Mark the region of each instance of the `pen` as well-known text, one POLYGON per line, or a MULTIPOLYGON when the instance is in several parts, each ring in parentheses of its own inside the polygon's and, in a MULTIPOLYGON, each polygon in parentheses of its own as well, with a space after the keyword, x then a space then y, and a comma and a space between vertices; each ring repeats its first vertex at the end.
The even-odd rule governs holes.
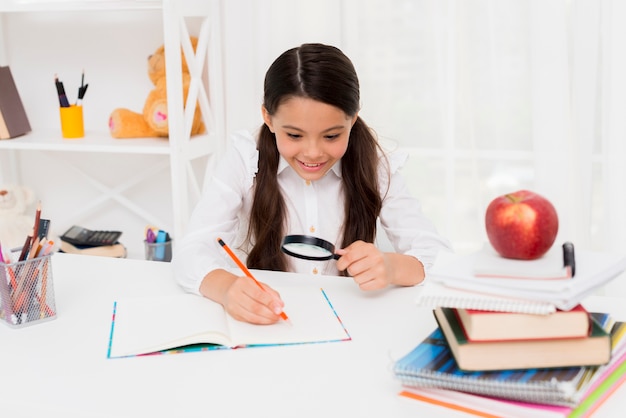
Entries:
POLYGON ((564 267, 569 268, 570 273, 570 277, 575 277, 575 258, 574 247, 573 243, 569 242, 565 242, 562 246, 563 250, 563 259, 564 267))
MULTIPOLYGON (((216 238, 219 243, 233 260, 244 273, 248 277, 254 281, 258 287, 265 291, 266 291, 264 287, 258 282, 247 268, 221 238, 216 238)), ((287 315, 283 312, 281 312, 280 315, 283 320, 287 321, 288 319, 287 315)))
POLYGON ((82 101, 87 90, 88 86, 89 85, 84 83, 84 69, 81 76, 81 86, 79 87, 78 94, 78 98, 76 104, 77 106, 82 104, 82 101))
POLYGON ((27 236, 26 240, 22 248, 18 261, 22 261, 25 260, 31 245, 32 236, 30 235, 28 236, 27 236))
POLYGON ((63 83, 59 80, 57 75, 55 73, 55 85, 57 90, 59 101, 59 103, 61 107, 70 107, 69 103, 66 96, 63 83))

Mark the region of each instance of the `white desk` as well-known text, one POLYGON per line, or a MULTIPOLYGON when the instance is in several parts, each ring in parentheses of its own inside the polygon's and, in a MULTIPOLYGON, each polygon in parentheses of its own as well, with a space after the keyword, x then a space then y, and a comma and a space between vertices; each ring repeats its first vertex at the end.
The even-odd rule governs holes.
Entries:
MULTIPOLYGON (((117 297, 182 292, 172 278, 171 264, 62 254, 55 254, 52 259, 58 318, 17 330, 0 323, 0 416, 13 417, 224 417, 258 416, 263 417, 416 417, 459 417, 465 415, 397 396, 400 386, 391 373, 392 361, 408 352, 434 329, 435 323, 431 311, 415 307, 414 300, 421 288, 393 288, 379 293, 365 293, 357 289, 349 279, 336 277, 312 277, 281 273, 259 272, 258 277, 269 284, 298 280, 314 280, 325 289, 351 336, 353 341, 323 344, 240 349, 118 359, 106 359, 113 302, 117 297)), ((584 304, 590 309, 610 309, 619 319, 626 318, 626 302, 622 299, 592 297, 584 304)), ((626 386, 619 389, 596 413, 595 417, 611 417, 626 407, 626 386)))

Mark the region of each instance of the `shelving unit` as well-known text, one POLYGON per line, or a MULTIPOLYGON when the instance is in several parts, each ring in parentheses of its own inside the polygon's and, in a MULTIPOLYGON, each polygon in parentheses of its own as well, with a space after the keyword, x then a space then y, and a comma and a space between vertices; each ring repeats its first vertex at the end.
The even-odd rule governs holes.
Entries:
MULTIPOLYGON (((149 155, 162 156, 163 163, 149 170, 168 169, 171 181, 172 219, 166 221, 152 215, 149 210, 122 195, 123 191, 141 182, 150 180, 150 172, 141 172, 124 182, 113 187, 104 185, 84 170, 77 169, 100 193, 101 198, 84 208, 83 213, 93 209, 93 205, 112 200, 144 219, 148 223, 173 225, 173 235, 179 236, 183 235, 190 210, 191 198, 200 194, 201 182, 190 165, 195 159, 219 154, 223 147, 225 125, 221 37, 221 0, 121 0, 117 1, 97 0, 69 1, 59 0, 0 0, 0 36, 3 32, 4 17, 14 13, 79 12, 83 13, 114 12, 155 11, 161 15, 167 74, 169 138, 113 139, 105 127, 100 131, 93 131, 86 126, 85 137, 79 140, 62 139, 58 125, 33 130, 30 134, 9 140, 0 140, 0 154, 8 155, 9 167, 0 167, 0 179, 3 173, 16 183, 20 182, 19 158, 26 152, 37 151, 60 156, 70 153, 149 155), (188 103, 199 102, 207 132, 203 135, 189 136, 194 105, 186 106, 183 100, 181 47, 187 61, 191 76, 188 103), (191 46, 187 24, 189 17, 200 21, 199 32, 194 34, 199 40, 195 55, 191 46)), ((11 65, 5 50, 12 39, 4 39, 0 44, 0 65, 11 65)))

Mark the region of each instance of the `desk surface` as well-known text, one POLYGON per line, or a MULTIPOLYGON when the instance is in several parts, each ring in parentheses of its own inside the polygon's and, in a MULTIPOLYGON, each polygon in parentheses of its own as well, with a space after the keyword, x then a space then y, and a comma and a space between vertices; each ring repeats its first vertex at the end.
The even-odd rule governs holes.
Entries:
MULTIPOLYGON (((346 278, 301 276, 286 273, 258 272, 259 278, 269 284, 292 283, 296 280, 314 281, 326 290, 334 306, 352 337, 352 341, 323 344, 256 348, 116 359, 106 359, 113 302, 118 297, 153 295, 182 292, 173 279, 170 264, 137 260, 57 254, 52 257, 54 287, 58 317, 54 320, 15 330, 0 323, 0 416, 20 417, 154 417, 259 416, 288 417, 327 416, 392 417, 416 416, 443 417, 466 416, 459 413, 396 396, 400 388, 391 371, 393 361, 406 353, 430 333, 436 325, 431 312, 413 304, 420 288, 392 288, 380 292, 366 293, 359 290, 346 278)), ((584 303, 589 309, 610 310, 619 319, 626 319, 625 299, 593 296, 584 303)), ((622 387, 596 413, 595 417, 610 417, 626 406, 626 387, 622 387)))

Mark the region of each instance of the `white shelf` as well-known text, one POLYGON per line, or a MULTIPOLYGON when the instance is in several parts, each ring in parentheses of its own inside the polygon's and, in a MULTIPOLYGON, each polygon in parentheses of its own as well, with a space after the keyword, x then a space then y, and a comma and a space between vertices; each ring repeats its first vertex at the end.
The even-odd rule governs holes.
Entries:
MULTIPOLYGON (((169 169, 171 193, 167 200, 172 205, 171 230, 177 237, 182 235, 189 215, 191 198, 199 194, 201 173, 191 163, 196 159, 218 153, 224 146, 224 130, 221 34, 221 0, 0 0, 0 34, 8 20, 23 18, 19 13, 32 14, 38 18, 43 14, 57 12, 54 17, 63 23, 74 18, 69 12, 113 12, 158 11, 157 15, 149 13, 151 19, 160 18, 158 23, 162 24, 167 67, 169 138, 149 138, 115 139, 106 129, 86 130, 84 138, 64 139, 57 123, 47 120, 34 126, 32 132, 20 137, 0 141, 0 152, 8 154, 13 180, 19 183, 20 159, 27 156, 20 151, 56 152, 54 159, 63 160, 61 153, 122 154, 163 156, 163 161, 158 163, 158 169, 169 169), (190 94, 197 96, 204 118, 204 123, 209 133, 189 138, 192 111, 185 111, 182 99, 182 75, 179 63, 181 46, 186 49, 185 54, 191 73, 190 94), (199 38, 198 49, 194 55, 187 37, 189 33, 188 23, 200 26, 193 34, 199 38)), ((124 195, 125 191, 145 182, 149 182, 153 179, 139 168, 131 177, 110 185, 90 173, 91 168, 88 164, 81 172, 81 179, 88 181, 101 196, 99 202, 113 200, 149 223, 157 223, 154 215, 124 195)), ((0 59, 11 63, 5 47, 16 40, 5 37, 0 40, 0 59)), ((37 31, 37 19, 24 19, 37 31)), ((118 21, 108 19, 107 23, 114 31, 118 21)), ((29 48, 36 50, 38 44, 30 44, 29 48)), ((103 33, 100 26, 94 36, 103 33)), ((93 209, 91 205, 82 211, 93 209)), ((86 35, 86 43, 91 39, 86 35)))
MULTIPOLYGON (((23 150, 46 151, 76 152, 111 153, 126 154, 167 155, 171 153, 171 144, 167 138, 147 138, 117 139, 113 138, 106 132, 85 132, 85 137, 76 139, 63 139, 56 131, 44 132, 39 131, 11 139, 0 140, 0 150, 23 150)), ((189 142, 189 153, 191 158, 197 158, 208 154, 213 150, 211 143, 214 139, 214 135, 199 135, 192 138, 189 142)))
POLYGON ((0 12, 23 12, 46 11, 91 11, 114 10, 158 10, 162 8, 162 1, 158 0, 82 0, 84 1, 69 0, 65 1, 61 0, 0 0, 0 12))
POLYGON ((124 153, 127 154, 155 154, 167 155, 170 151, 169 141, 165 138, 147 138, 125 139, 115 139, 104 133, 101 134, 93 133, 87 131, 84 138, 72 139, 65 139, 61 138, 58 132, 39 132, 11 139, 0 141, 0 149, 15 150, 31 150, 86 152, 124 153))

